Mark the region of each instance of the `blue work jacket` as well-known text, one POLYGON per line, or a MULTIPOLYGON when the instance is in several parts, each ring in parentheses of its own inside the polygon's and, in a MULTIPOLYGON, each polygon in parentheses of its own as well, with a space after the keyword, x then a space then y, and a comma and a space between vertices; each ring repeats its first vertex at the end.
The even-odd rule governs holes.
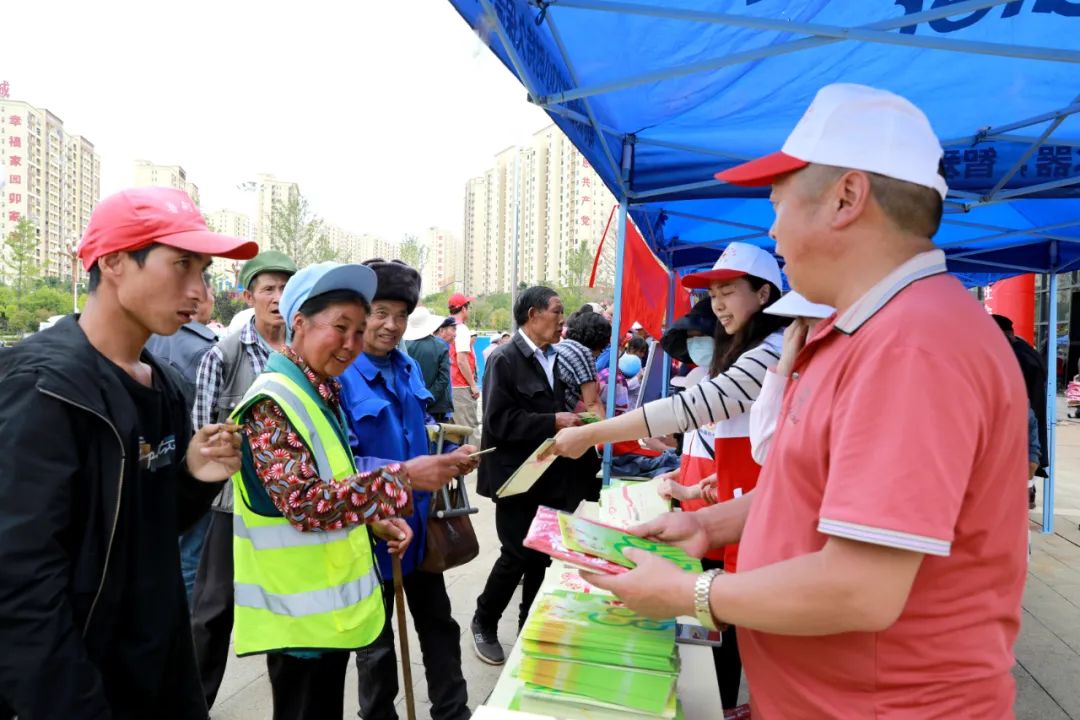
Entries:
MULTIPOLYGON (((367 354, 361 353, 350 367, 339 377, 342 387, 342 408, 350 427, 353 454, 358 457, 374 457, 403 461, 431 453, 426 426, 426 407, 433 398, 425 386, 422 374, 412 358, 396 349, 389 355, 394 382, 390 385, 367 354)), ((424 491, 414 491, 414 514, 406 519, 414 532, 414 538, 402 559, 402 574, 408 574, 422 562, 426 541, 426 528, 432 493, 424 491)), ((376 545, 376 558, 384 579, 391 579, 392 566, 385 541, 379 540, 376 545)))

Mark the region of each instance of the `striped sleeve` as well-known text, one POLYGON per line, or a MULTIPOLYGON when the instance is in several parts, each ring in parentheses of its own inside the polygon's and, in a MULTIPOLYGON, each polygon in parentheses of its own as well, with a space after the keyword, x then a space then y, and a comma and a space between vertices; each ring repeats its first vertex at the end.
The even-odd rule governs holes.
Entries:
POLYGON ((652 436, 683 432, 737 416, 748 411, 760 392, 766 371, 776 365, 779 359, 777 352, 765 343, 743 353, 725 373, 702 382, 674 396, 651 402, 643 406, 645 422, 652 436))

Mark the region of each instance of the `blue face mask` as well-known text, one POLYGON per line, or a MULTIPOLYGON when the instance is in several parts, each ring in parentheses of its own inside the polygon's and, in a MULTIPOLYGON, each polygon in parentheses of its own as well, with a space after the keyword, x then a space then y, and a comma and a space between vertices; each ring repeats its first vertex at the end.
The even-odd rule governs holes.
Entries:
POLYGON ((700 367, 708 368, 711 364, 715 343, 713 338, 705 336, 696 336, 687 339, 687 349, 691 359, 694 364, 700 367))

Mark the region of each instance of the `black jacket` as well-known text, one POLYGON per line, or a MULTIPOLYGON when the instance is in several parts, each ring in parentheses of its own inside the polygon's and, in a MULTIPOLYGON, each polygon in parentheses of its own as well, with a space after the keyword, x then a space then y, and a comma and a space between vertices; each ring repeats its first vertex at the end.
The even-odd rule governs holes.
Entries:
MULTIPOLYGON (((482 448, 498 448, 479 463, 477 491, 482 495, 493 498, 498 489, 543 441, 555 435, 555 414, 563 410, 564 385, 556 369, 554 389, 550 386, 543 368, 519 333, 515 333, 511 342, 504 343, 493 351, 486 362, 483 384, 483 405, 482 448)), ((599 462, 591 451, 581 460, 558 459, 529 492, 519 497, 523 500, 561 508, 570 506, 573 498, 583 497, 583 487, 593 481, 599 462)))
POLYGON ((405 349, 408 355, 416 361, 420 368, 426 386, 433 398, 427 409, 433 416, 453 412, 453 407, 450 368, 449 346, 439 338, 430 335, 418 340, 408 342, 405 349))
MULTIPOLYGON (((0 352, 0 649, 0 718, 13 711, 22 720, 45 718, 82 718, 135 717, 146 712, 126 688, 155 686, 154 717, 201 718, 207 717, 194 662, 186 605, 181 601, 170 627, 138 628, 155 641, 142 678, 118 677, 109 670, 120 650, 112 642, 119 628, 130 630, 118 609, 124 599, 126 558, 135 543, 156 543, 165 564, 174 562, 176 534, 204 513, 221 483, 199 483, 179 466, 175 488, 161 488, 175 497, 172 516, 154 519, 163 527, 159 537, 129 537, 126 531, 134 513, 121 502, 124 485, 138 478, 138 414, 132 399, 108 361, 94 350, 72 315, 51 328, 0 352)), ((177 462, 184 457, 192 431, 177 375, 144 351, 142 358, 161 379, 175 437, 177 462)), ((176 589, 182 593, 178 564, 176 589)), ((156 597, 145 597, 138 602, 155 603, 156 597)))
POLYGON ((1044 357, 1024 340, 1015 336, 1010 342, 1021 369, 1030 405, 1035 414, 1038 427, 1040 446, 1040 467, 1048 466, 1047 381, 1047 372, 1044 357))

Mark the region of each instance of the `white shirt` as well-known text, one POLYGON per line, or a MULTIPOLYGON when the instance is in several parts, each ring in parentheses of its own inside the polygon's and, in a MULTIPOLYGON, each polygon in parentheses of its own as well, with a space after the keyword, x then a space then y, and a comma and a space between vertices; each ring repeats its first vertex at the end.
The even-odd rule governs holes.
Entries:
POLYGON ((760 465, 764 464, 781 411, 787 378, 770 369, 765 374, 760 392, 749 413, 749 434, 754 461, 760 465))
POLYGON ((455 330, 455 339, 454 344, 456 353, 470 353, 472 349, 472 334, 468 326, 463 323, 457 323, 455 330))
POLYGON ((557 355, 553 346, 549 345, 546 351, 539 348, 528 336, 521 328, 518 332, 540 363, 544 371, 551 388, 554 389, 554 375, 555 363, 557 355))
POLYGON ((694 386, 689 386, 682 393, 641 405, 649 437, 679 432, 684 433, 696 428, 714 423, 716 436, 726 438, 749 436, 749 421, 748 412, 760 392, 762 380, 768 367, 776 367, 782 347, 783 333, 778 331, 771 334, 758 345, 742 354, 728 370, 714 378, 707 379, 694 386))

